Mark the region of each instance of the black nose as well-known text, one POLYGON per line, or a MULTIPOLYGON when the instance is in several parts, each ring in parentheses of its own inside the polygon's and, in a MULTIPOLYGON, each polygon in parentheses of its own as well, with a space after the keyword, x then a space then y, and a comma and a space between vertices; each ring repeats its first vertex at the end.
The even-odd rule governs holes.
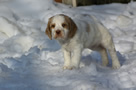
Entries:
POLYGON ((56 34, 60 34, 61 32, 62 31, 58 30, 57 29, 56 34))

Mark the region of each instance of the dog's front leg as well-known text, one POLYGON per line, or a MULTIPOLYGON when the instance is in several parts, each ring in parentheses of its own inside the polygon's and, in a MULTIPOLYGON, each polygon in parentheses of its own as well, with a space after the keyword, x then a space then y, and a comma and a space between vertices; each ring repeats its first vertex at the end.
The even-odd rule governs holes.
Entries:
POLYGON ((81 56, 82 48, 80 47, 76 47, 75 49, 74 47, 72 59, 71 61, 72 63, 72 68, 77 68, 78 70, 80 63, 81 56))
POLYGON ((72 69, 71 64, 71 53, 68 51, 64 49, 63 50, 64 60, 64 64, 63 69, 72 69))

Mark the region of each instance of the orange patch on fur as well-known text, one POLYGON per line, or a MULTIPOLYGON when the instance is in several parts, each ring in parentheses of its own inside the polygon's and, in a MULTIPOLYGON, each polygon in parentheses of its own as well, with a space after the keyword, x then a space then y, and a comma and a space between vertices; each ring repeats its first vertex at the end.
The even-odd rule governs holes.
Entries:
POLYGON ((45 33, 47 34, 45 35, 49 35, 48 36, 52 41, 52 33, 50 25, 52 21, 52 18, 54 17, 49 18, 49 19, 45 33))
POLYGON ((75 23, 70 17, 66 16, 67 15, 59 14, 63 16, 64 16, 65 19, 67 24, 69 25, 67 27, 69 31, 68 38, 72 38, 75 34, 77 30, 77 27, 75 23))

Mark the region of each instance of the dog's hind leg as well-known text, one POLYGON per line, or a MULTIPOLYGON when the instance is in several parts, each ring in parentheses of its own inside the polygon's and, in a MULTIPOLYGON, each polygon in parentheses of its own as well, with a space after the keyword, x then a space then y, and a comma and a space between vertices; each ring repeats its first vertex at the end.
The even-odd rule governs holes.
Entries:
POLYGON ((103 66, 107 66, 109 62, 108 60, 108 56, 107 52, 105 48, 101 48, 99 51, 101 54, 102 60, 102 64, 103 66))
POLYGON ((115 69, 120 68, 120 63, 117 56, 114 44, 113 43, 112 41, 110 44, 110 47, 108 47, 108 50, 112 60, 112 68, 115 69))

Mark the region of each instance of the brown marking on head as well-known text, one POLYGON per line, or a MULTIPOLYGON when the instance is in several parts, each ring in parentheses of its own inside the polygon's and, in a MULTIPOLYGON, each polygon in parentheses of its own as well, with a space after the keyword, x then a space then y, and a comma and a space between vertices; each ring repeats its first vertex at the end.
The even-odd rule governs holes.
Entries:
POLYGON ((63 29, 64 28, 68 28, 68 26, 66 22, 65 22, 63 23, 62 24, 63 29))
POLYGON ((59 14, 62 16, 64 16, 65 20, 64 24, 67 24, 63 26, 66 28, 68 28, 69 32, 68 34, 68 38, 72 38, 75 34, 77 30, 77 27, 74 21, 69 17, 63 14, 59 14))
POLYGON ((51 27, 52 18, 54 17, 49 18, 49 19, 45 33, 47 35, 49 35, 47 36, 51 39, 49 40, 52 40, 52 32, 51 28, 55 27, 54 26, 53 24, 51 27))

